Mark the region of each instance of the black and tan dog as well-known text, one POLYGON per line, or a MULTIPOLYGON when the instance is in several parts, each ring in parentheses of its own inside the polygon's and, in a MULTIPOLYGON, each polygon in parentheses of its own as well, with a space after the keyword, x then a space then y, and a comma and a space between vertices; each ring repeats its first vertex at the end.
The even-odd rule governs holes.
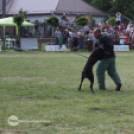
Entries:
POLYGON ((82 75, 81 82, 78 90, 81 90, 81 88, 84 78, 88 78, 90 82, 90 88, 93 93, 94 93, 93 88, 94 80, 93 67, 96 62, 101 59, 102 56, 104 51, 100 48, 96 48, 98 49, 95 49, 89 57, 87 62, 83 70, 82 75))

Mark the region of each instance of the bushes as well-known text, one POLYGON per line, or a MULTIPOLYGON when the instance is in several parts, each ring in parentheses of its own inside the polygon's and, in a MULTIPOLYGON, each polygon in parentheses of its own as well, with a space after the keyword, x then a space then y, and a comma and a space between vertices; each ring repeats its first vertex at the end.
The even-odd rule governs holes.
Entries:
POLYGON ((114 17, 110 17, 107 21, 108 25, 110 25, 115 26, 116 24, 116 18, 114 17))

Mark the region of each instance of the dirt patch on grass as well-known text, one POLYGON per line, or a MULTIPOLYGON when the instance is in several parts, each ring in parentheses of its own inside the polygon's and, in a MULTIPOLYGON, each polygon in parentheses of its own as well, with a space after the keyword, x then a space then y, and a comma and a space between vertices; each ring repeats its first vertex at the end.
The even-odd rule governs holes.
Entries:
POLYGON ((19 100, 33 100, 35 98, 33 97, 20 96, 21 97, 15 97, 19 100))
POLYGON ((52 81, 53 82, 46 82, 42 81, 44 82, 39 82, 39 84, 45 84, 56 85, 60 84, 60 83, 52 81))
POLYGON ((33 80, 35 78, 33 77, 24 77, 17 76, 13 77, 0 77, 2 80, 21 80, 19 79, 24 80, 33 80))

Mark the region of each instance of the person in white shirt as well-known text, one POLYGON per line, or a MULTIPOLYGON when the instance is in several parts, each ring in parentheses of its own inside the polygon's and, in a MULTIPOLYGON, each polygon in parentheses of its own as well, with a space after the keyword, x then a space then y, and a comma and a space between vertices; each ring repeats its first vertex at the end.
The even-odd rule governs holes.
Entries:
POLYGON ((74 34, 72 29, 70 27, 69 32, 68 44, 69 52, 71 50, 73 42, 73 34, 74 34))
POLYGON ((117 25, 120 25, 121 19, 121 13, 119 12, 117 12, 115 16, 116 16, 117 25))

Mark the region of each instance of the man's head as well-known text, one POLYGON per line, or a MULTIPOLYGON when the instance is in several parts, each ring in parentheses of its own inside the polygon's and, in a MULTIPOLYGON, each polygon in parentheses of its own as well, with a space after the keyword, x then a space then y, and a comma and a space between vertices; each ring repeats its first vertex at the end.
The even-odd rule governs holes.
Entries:
POLYGON ((94 35, 97 40, 101 35, 101 30, 98 28, 94 30, 94 35))
POLYGON ((59 30, 58 26, 56 30, 59 31, 59 30))

